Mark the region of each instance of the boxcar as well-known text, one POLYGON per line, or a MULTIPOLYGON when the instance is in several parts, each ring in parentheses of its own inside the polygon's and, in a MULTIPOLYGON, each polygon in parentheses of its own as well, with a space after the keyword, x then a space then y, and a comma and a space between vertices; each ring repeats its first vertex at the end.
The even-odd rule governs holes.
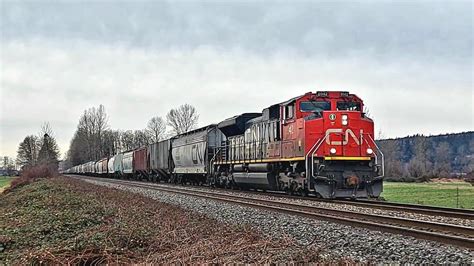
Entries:
POLYGON ((133 151, 133 173, 135 177, 139 179, 143 179, 147 178, 148 174, 148 170, 147 151, 147 147, 142 147, 144 148, 140 148, 133 151))
POLYGON ((170 139, 162 141, 156 143, 150 144, 147 149, 147 156, 149 171, 149 177, 152 181, 165 180, 165 181, 169 180, 170 176, 173 166, 172 157, 170 156, 171 144, 171 140, 170 139))

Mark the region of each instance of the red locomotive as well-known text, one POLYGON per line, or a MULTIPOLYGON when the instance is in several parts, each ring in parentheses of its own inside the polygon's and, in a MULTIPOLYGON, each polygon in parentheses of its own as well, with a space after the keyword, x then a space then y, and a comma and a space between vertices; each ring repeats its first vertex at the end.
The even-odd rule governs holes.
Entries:
POLYGON ((248 113, 233 117, 218 124, 219 128, 227 138, 226 143, 216 148, 212 162, 214 166, 213 181, 216 185, 275 190, 284 190, 290 193, 308 194, 313 191, 318 197, 329 198, 339 198, 378 197, 382 191, 383 167, 383 157, 374 140, 374 122, 363 113, 363 101, 355 95, 347 92, 316 92, 303 95, 282 103, 273 105, 263 110, 263 113, 248 113))

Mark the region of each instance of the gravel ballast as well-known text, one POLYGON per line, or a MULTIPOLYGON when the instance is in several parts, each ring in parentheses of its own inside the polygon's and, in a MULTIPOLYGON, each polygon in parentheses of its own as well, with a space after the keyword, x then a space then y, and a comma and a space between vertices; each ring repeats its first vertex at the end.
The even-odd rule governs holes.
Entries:
MULTIPOLYGON (((191 211, 207 215, 221 222, 233 224, 249 224, 270 237, 277 239, 287 237, 292 237, 301 245, 314 245, 321 249, 321 257, 330 260, 341 258, 349 258, 357 262, 365 262, 388 263, 392 262, 409 263, 455 263, 470 264, 474 263, 474 254, 470 250, 442 244, 435 242, 416 239, 411 237, 375 231, 322 221, 253 208, 249 207, 196 197, 158 191, 149 189, 110 183, 102 181, 86 179, 90 183, 129 191, 141 194, 163 202, 169 203, 191 211)), ((224 227, 217 230, 225 230, 224 227)))
MULTIPOLYGON (((416 213, 403 211, 398 211, 374 208, 363 207, 354 205, 310 200, 302 198, 301 199, 295 198, 287 198, 271 195, 272 194, 265 195, 261 193, 243 192, 220 189, 217 190, 206 187, 181 187, 178 188, 193 191, 198 191, 207 192, 212 191, 221 194, 225 194, 245 197, 259 199, 265 199, 287 203, 292 203, 300 205, 319 207, 339 210, 350 211, 369 214, 383 215, 393 217, 408 218, 417 220, 434 222, 474 227, 473 220, 441 216, 435 216, 416 213)), ((163 187, 175 188, 176 185, 165 184, 153 184, 153 185, 163 187)))

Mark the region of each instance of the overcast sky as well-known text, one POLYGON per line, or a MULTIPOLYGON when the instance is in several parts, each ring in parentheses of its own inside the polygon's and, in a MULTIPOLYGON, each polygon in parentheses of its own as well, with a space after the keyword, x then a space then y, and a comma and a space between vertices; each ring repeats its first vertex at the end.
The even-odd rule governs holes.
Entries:
POLYGON ((375 120, 377 131, 382 130, 385 137, 400 137, 417 133, 432 134, 459 132, 473 130, 473 7, 471 1, 394 1, 330 1, 280 2, 266 1, 172 2, 124 1, 83 1, 56 1, 12 2, 0 0, 1 9, 0 72, 0 155, 16 156, 18 145, 26 135, 37 134, 44 120, 51 123, 63 155, 67 150, 81 114, 85 109, 102 104, 106 107, 112 129, 142 129, 152 116, 165 116, 169 109, 183 103, 194 104, 200 115, 199 125, 219 122, 228 117, 245 112, 253 112, 309 91, 326 90, 346 90, 361 96, 375 120))

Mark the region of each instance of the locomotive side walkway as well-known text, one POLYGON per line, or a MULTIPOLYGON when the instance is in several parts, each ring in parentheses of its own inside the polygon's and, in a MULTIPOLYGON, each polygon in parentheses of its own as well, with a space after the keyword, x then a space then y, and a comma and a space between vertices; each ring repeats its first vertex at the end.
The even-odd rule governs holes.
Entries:
POLYGON ((341 258, 345 256, 354 261, 367 262, 400 262, 423 263, 471 263, 472 253, 469 249, 465 249, 410 237, 359 228, 350 226, 272 211, 204 198, 161 191, 152 188, 129 183, 113 183, 106 179, 95 178, 91 179, 87 182, 131 191, 196 212, 207 215, 218 220, 229 224, 250 225, 273 239, 280 239, 284 236, 289 235, 301 245, 315 247, 322 250, 321 256, 333 258, 341 258))

